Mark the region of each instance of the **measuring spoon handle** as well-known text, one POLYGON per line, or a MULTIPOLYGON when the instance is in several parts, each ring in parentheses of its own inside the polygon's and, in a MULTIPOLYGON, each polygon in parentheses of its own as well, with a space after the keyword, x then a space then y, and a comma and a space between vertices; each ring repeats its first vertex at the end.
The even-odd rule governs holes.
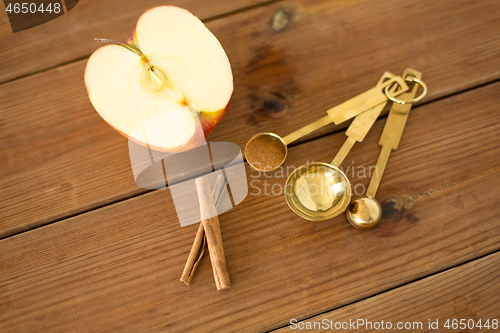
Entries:
MULTIPOLYGON (((351 149, 356 142, 362 142, 365 137, 384 108, 387 103, 387 99, 385 97, 385 101, 362 113, 356 116, 346 131, 347 138, 343 145, 336 155, 331 164, 337 167, 340 166, 351 149)), ((392 84, 396 76, 389 72, 385 72, 376 85, 379 91, 388 84, 392 84), (392 81, 388 83, 387 79, 392 81)), ((359 96, 355 98, 360 98, 359 96)))
POLYGON ((380 82, 374 87, 339 105, 328 110, 327 112, 331 117, 332 121, 337 125, 362 113, 379 105, 388 101, 388 98, 383 90, 387 86, 397 83, 402 89, 394 94, 399 95, 405 92, 409 89, 404 80, 400 76, 396 76, 386 81, 380 82))
POLYGON ((403 79, 390 73, 386 72, 375 87, 337 106, 332 108, 327 111, 328 115, 312 123, 307 125, 283 138, 284 143, 287 145, 310 133, 315 131, 333 122, 337 125, 379 105, 387 102, 388 98, 383 91, 383 88, 396 82, 402 89, 393 95, 396 96, 408 90, 408 87, 403 79))
POLYGON ((283 140, 285 143, 287 145, 310 133, 311 133, 333 122, 332 118, 328 115, 316 121, 312 123, 311 123, 292 133, 284 137, 283 140))
MULTIPOLYGON (((379 143, 382 147, 376 166, 375 172, 370 181, 366 194, 367 197, 374 198, 378 188, 389 157, 392 150, 396 150, 398 146, 412 106, 412 104, 403 104, 393 103, 385 124, 379 143)), ((420 80, 422 76, 422 73, 411 69, 406 69, 403 74, 403 78, 407 79, 407 76, 413 76, 420 80)), ((418 87, 415 85, 412 91, 406 92, 400 96, 404 99, 410 99, 415 97, 418 87)))
POLYGON ((376 194, 378 188, 383 174, 389 158, 392 149, 387 146, 382 146, 380 154, 378 158, 375 170, 371 177, 369 185, 366 194, 367 198, 374 198, 376 194))
POLYGON ((382 103, 377 106, 355 117, 353 121, 349 127, 346 131, 347 138, 343 145, 337 154, 332 162, 332 165, 339 167, 353 146, 355 142, 362 142, 367 134, 370 130, 376 120, 384 108, 387 103, 382 103))

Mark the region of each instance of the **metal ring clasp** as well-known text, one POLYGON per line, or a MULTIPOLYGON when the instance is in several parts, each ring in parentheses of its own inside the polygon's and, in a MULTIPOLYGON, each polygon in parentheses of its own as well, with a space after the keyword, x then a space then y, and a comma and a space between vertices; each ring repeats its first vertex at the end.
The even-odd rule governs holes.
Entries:
POLYGON ((389 85, 385 87, 384 92, 387 97, 392 101, 399 104, 410 104, 415 103, 421 100, 426 96, 427 92, 427 87, 425 83, 421 80, 417 78, 414 76, 408 76, 405 80, 408 82, 414 82, 418 84, 423 88, 423 92, 418 96, 412 99, 406 100, 400 100, 391 95, 390 90, 391 87, 389 85))

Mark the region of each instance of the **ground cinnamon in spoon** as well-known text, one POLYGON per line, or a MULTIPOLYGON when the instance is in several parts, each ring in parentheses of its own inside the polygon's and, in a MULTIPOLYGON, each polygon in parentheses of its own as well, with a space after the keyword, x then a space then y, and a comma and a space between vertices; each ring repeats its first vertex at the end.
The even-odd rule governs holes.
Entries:
POLYGON ((286 147, 284 147, 282 142, 276 137, 269 135, 260 135, 249 142, 246 147, 245 154, 248 162, 255 168, 262 171, 273 170, 280 166, 286 155, 286 147))

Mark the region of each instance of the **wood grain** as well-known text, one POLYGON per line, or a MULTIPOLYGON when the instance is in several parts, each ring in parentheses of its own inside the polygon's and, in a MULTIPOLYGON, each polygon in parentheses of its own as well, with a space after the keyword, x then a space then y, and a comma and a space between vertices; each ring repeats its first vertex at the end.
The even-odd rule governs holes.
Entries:
MULTIPOLYGON (((292 318, 306 318, 359 300, 488 254, 500 250, 500 230, 497 185, 500 169, 498 165, 500 123, 497 109, 499 82, 466 93, 414 108, 398 150, 392 154, 377 196, 384 208, 384 218, 377 229, 362 231, 350 227, 344 216, 321 223, 306 222, 290 211, 279 191, 286 179, 286 170, 271 177, 247 169, 250 185, 248 197, 236 208, 219 216, 232 288, 216 292, 209 262, 203 259, 191 284, 186 287, 178 280, 198 226, 179 227, 168 189, 149 193, 2 240, 0 245, 0 328, 2 332, 27 331, 50 332, 85 331, 156 332, 220 331, 230 327, 232 331, 249 332, 270 330, 287 325, 292 318)), ((344 133, 337 133, 292 148, 284 170, 301 164, 308 159, 328 161, 344 140, 344 133)), ((343 166, 367 166, 375 163, 378 152, 377 140, 384 125, 380 119, 362 145, 356 145, 343 166)), ((354 177, 346 171, 353 184, 366 184, 369 180, 356 172, 354 177)))
MULTIPOLYGON (((291 326, 275 331, 277 333, 297 331, 299 327, 306 327, 300 332, 330 332, 344 323, 347 323, 342 331, 348 332, 371 331, 377 331, 374 326, 377 321, 380 328, 382 320, 386 328, 389 321, 392 325, 392 329, 397 329, 398 322, 402 324, 400 331, 404 331, 404 324, 408 325, 406 331, 432 331, 429 326, 430 321, 438 331, 447 331, 444 326, 447 322, 452 328, 453 320, 457 321, 456 327, 460 327, 460 320, 464 319, 465 326, 454 331, 469 332, 477 332, 496 331, 491 327, 493 319, 499 320, 500 314, 500 252, 490 255, 432 276, 327 313, 314 317, 295 326, 291 326), (365 321, 353 330, 349 324, 360 319, 365 321), (485 324, 488 319, 490 329, 480 327, 485 324), (480 320, 481 326, 475 327, 480 320), (372 322, 370 327, 367 322, 372 322)), ((380 331, 388 331, 387 328, 380 331)))
MULTIPOLYGON (((410 66, 423 72, 430 91, 426 102, 498 79, 500 65, 499 8, 494 1, 423 1, 416 5, 387 1, 323 1, 286 1, 240 13, 210 22, 208 26, 222 42, 232 63, 236 87, 232 102, 226 115, 210 136, 209 140, 235 142, 243 148, 248 138, 261 131, 270 131, 285 135, 311 121, 321 118, 325 110, 373 86, 385 70, 401 74, 404 68, 410 66), (280 8, 289 8, 291 13, 290 23, 280 32, 274 31, 269 23, 280 8)), ((3 155, 0 161, 0 237, 4 237, 146 192, 134 185, 127 149, 127 140, 113 131, 98 116, 89 102, 83 84, 84 60, 0 86, 0 139, 3 155)), ((94 13, 98 4, 87 0, 61 19, 68 19, 84 9, 94 13)), ((309 140, 337 130, 343 127, 328 126, 303 140, 309 140)), ((109 24, 100 15, 109 15, 110 6, 103 14, 96 13, 95 30, 109 24)), ((440 110, 436 116, 440 121, 447 118, 440 110)), ((41 36, 29 33, 30 38, 44 40, 41 36)), ((18 67, 9 65, 6 72, 18 67)), ((109 38, 121 38, 110 33, 109 38)), ((436 131, 448 131, 445 127, 436 131)))
POLYGON ((0 3, 0 48, 2 52, 0 59, 0 83, 47 69, 89 56, 94 50, 101 46, 95 42, 93 38, 106 38, 125 41, 134 29, 140 15, 152 7, 163 5, 172 5, 186 8, 201 19, 208 19, 267 2, 263 0, 245 0, 241 1, 221 0, 214 1, 178 0, 165 2, 160 0, 138 1, 131 1, 109 0, 105 1, 93 0, 82 0, 68 13, 57 19, 36 27, 12 34, 4 4, 0 3))

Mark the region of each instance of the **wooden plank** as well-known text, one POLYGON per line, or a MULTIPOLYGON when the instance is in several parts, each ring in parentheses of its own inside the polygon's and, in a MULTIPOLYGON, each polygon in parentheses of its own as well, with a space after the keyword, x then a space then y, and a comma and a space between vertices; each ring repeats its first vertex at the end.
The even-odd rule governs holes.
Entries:
MULTIPOLYGON (((228 48, 228 54, 235 70, 235 92, 232 104, 222 123, 213 132, 211 139, 228 138, 244 147, 247 139, 260 132, 273 132, 283 136, 324 116, 326 110, 374 86, 385 70, 400 75, 407 66, 422 71, 429 90, 426 102, 471 88, 500 78, 500 40, 496 32, 500 29, 500 8, 495 1, 426 1, 413 5, 389 1, 289 1, 260 8, 250 15, 237 15, 226 19, 225 24, 229 26, 246 26, 245 30, 223 29, 218 35, 225 46, 233 43, 223 41, 236 39, 246 41, 243 48, 228 48), (274 12, 282 8, 289 8, 292 13, 289 27, 276 34, 267 24, 274 12)), ((323 136, 336 128, 332 125, 310 135, 307 139, 323 136)))
POLYGON ((458 329, 475 332, 494 331, 499 328, 500 306, 500 253, 496 253, 424 279, 321 315, 301 323, 274 331, 277 333, 292 332, 302 327, 301 332, 329 332, 344 325, 343 331, 347 332, 366 331, 379 327, 386 328, 381 330, 395 329, 401 331, 411 331, 439 329, 438 331, 445 331, 447 322, 450 329, 458 329), (489 328, 480 329, 488 322, 489 328), (353 327, 352 322, 357 323, 353 327))
POLYGON ((15 83, 5 85, 5 89, 0 89, 0 98, 3 110, 0 125, 0 139, 5 157, 0 160, 3 190, 0 195, 4 200, 0 205, 0 223, 3 236, 25 230, 64 217, 67 213, 74 214, 91 208, 145 192, 135 185, 131 170, 126 139, 117 134, 90 111, 84 85, 76 83, 83 78, 76 74, 84 72, 81 64, 72 71, 73 77, 67 76, 65 67, 57 68, 52 75, 38 75, 33 79, 21 80, 28 84, 26 88, 33 93, 34 99, 23 99, 24 91, 15 83), (58 93, 43 93, 42 86, 48 87, 47 91, 58 91, 56 87, 66 87, 58 93), (126 168, 128 172, 120 172, 115 165, 126 168), (89 163, 89 156, 97 156, 89 163))
MULTIPOLYGON (((310 2, 294 1, 267 6, 212 22, 207 25, 222 41, 232 62, 235 80, 235 93, 228 112, 210 136, 209 140, 235 142, 243 148, 249 137, 263 130, 286 134, 311 121, 322 117, 326 108, 337 104, 371 87, 386 69, 400 74, 407 65, 422 70, 430 91, 428 101, 495 79, 500 65, 498 35, 492 32, 500 20, 495 20, 499 10, 489 2, 430 1, 411 8, 402 3, 363 1, 356 3, 323 1, 310 2), (293 9, 292 24, 277 34, 269 25, 272 15, 283 6, 293 9), (438 21, 434 15, 445 10, 456 22, 438 21), (401 29, 418 18, 423 30, 401 29), (422 41, 419 55, 408 52, 416 40, 422 41), (391 27, 401 27, 393 32, 391 27), (474 33, 481 30, 480 37, 474 33)), ((134 184, 129 164, 126 139, 115 133, 98 117, 89 102, 82 82, 85 60, 0 86, 2 130, 0 134, 4 156, 0 170, 0 218, 0 238, 144 192, 134 184)), ((306 139, 326 134, 343 127, 329 126, 306 139)))
POLYGON ((166 2, 158 0, 148 1, 130 1, 110 0, 106 1, 92 0, 81 1, 68 13, 54 20, 33 28, 12 34, 4 4, 0 4, 0 47, 2 54, 0 61, 0 83, 47 69, 78 59, 89 56, 99 45, 95 42, 93 38, 106 38, 125 41, 133 30, 140 15, 152 7, 163 5, 172 5, 186 8, 203 20, 226 14, 259 4, 263 4, 267 0, 247 0, 239 1, 221 0, 215 1, 179 0, 166 2))
MULTIPOLYGON (((225 292, 216 291, 208 258, 202 260, 190 287, 180 283, 179 278, 198 225, 180 228, 168 189, 153 192, 5 239, 0 241, 0 331, 158 331, 181 332, 231 329, 240 332, 264 331, 287 325, 291 318, 306 318, 373 295, 485 255, 500 250, 500 230, 497 182, 500 172, 498 164, 500 123, 496 107, 500 82, 413 109, 399 149, 391 156, 378 196, 385 210, 382 223, 372 231, 361 231, 350 227, 343 215, 327 222, 311 222, 303 220, 290 211, 279 191, 286 179, 286 172, 269 177, 247 169, 251 193, 238 207, 220 216, 226 259, 233 286, 225 292), (470 118, 470 110, 475 110, 475 116, 470 118)), ((309 159, 328 161, 345 138, 342 132, 292 147, 286 167, 297 166, 309 159)), ((356 145, 343 166, 367 166, 375 163, 378 147, 376 143, 384 122, 379 120, 363 145, 356 145)), ((366 184, 368 179, 356 171, 352 184, 366 184)))

